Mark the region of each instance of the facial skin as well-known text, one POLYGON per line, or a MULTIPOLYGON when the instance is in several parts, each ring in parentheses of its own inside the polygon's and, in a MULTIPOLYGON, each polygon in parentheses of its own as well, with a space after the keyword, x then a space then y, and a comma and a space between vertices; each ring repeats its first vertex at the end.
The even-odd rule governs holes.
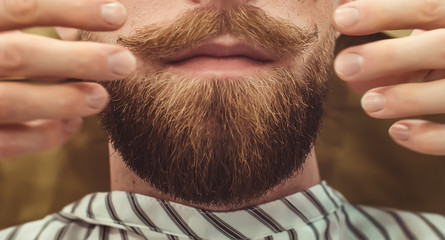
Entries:
POLYGON ((221 206, 248 204, 265 195, 267 191, 281 184, 300 171, 314 143, 321 117, 328 73, 332 60, 334 33, 330 25, 330 15, 336 4, 328 1, 147 1, 125 0, 121 2, 129 9, 129 23, 116 33, 96 33, 82 35, 87 38, 102 42, 118 42, 127 46, 140 58, 138 72, 131 78, 115 84, 105 84, 112 98, 110 104, 102 115, 102 121, 111 138, 114 149, 118 151, 126 165, 140 178, 162 193, 175 200, 191 204, 221 206), (190 30, 180 31, 190 26, 190 30))

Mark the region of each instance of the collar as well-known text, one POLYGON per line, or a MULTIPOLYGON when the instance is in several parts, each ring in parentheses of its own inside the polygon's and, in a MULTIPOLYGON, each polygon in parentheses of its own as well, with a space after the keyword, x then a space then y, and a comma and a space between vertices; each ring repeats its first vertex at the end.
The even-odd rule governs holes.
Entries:
POLYGON ((82 221, 90 224, 106 226, 131 231, 139 235, 149 238, 155 234, 196 239, 254 239, 287 232, 292 229, 306 228, 314 223, 339 210, 346 201, 341 194, 330 187, 325 181, 308 189, 275 201, 251 207, 246 209, 227 212, 215 212, 193 208, 180 204, 166 201, 138 194, 117 191, 105 193, 95 193, 88 195, 76 202, 65 207, 59 214, 74 221, 82 221))

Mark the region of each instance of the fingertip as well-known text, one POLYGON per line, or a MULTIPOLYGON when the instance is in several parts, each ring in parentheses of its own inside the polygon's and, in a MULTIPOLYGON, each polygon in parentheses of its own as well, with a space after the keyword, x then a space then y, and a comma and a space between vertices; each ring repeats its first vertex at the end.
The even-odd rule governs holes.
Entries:
POLYGON ((336 72, 338 76, 344 80, 349 80, 352 76, 356 75, 362 71, 364 64, 364 58, 360 55, 356 53, 351 53, 343 52, 345 53, 340 53, 335 60, 334 65, 335 72, 336 72))
POLYGON ((104 21, 113 26, 120 26, 126 21, 127 17, 127 13, 126 9, 121 3, 117 2, 113 2, 111 3, 107 3, 102 5, 101 8, 101 15, 104 20, 104 21))
POLYGON ((373 5, 377 5, 371 1, 351 1, 340 6, 334 11, 333 16, 333 24, 335 28, 343 34, 354 36, 358 36, 371 34, 379 32, 384 30, 378 29, 377 23, 378 25, 377 19, 380 18, 375 12, 378 7, 373 5))
POLYGON ((335 10, 334 15, 334 22, 338 28, 339 26, 340 30, 342 29, 346 29, 352 27, 358 23, 360 19, 360 13, 358 9, 354 7, 346 6, 341 6, 335 10))
POLYGON ((426 120, 414 119, 408 119, 399 121, 393 124, 388 131, 390 136, 395 142, 403 147, 415 152, 425 154, 432 155, 441 156, 445 155, 445 148, 442 143, 444 142, 445 138, 445 129, 443 124, 431 122, 426 120))
POLYGON ((388 131, 389 134, 396 142, 401 141, 405 141, 409 140, 410 136, 410 126, 407 124, 402 123, 404 122, 397 122, 391 126, 388 131))
POLYGON ((109 95, 106 89, 101 85, 97 83, 89 82, 75 82, 66 84, 66 86, 70 88, 73 87, 76 92, 72 93, 71 97, 69 101, 69 106, 72 106, 71 111, 69 116, 79 116, 83 117, 92 115, 98 113, 103 110, 109 101, 109 95))
POLYGON ((88 91, 86 98, 88 106, 94 111, 98 110, 102 110, 107 104, 109 100, 109 95, 107 91, 101 86, 96 86, 89 90, 88 91))
POLYGON ((377 113, 380 112, 385 109, 386 103, 386 97, 382 94, 378 92, 367 92, 361 99, 361 105, 365 112, 372 115, 377 113))
POLYGON ((121 51, 113 54, 108 57, 108 62, 111 72, 117 75, 122 76, 127 76, 134 72, 136 69, 137 62, 136 58, 130 51, 126 50, 125 51, 121 51))
POLYGON ((367 12, 363 13, 363 9, 360 2, 353 1, 349 0, 345 0, 345 2, 336 8, 332 16, 333 24, 335 28, 343 34, 352 35, 360 35, 362 30, 360 26, 366 13, 367 12))

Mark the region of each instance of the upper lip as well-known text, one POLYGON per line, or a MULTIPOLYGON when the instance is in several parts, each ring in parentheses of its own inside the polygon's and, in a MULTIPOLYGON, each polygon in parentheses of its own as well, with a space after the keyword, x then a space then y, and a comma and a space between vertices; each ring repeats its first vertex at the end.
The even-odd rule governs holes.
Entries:
POLYGON ((191 59, 195 57, 205 56, 218 58, 239 57, 245 57, 251 59, 255 61, 264 62, 271 62, 277 60, 273 54, 255 44, 253 44, 229 37, 224 37, 222 38, 218 38, 204 42, 192 48, 182 50, 170 58, 166 59, 166 62, 171 63, 177 63, 191 59))

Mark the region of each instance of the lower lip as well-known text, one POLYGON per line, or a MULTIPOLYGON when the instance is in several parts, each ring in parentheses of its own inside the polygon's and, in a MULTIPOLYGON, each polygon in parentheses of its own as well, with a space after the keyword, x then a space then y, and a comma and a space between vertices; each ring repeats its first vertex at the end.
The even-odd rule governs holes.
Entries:
POLYGON ((242 76, 251 75, 263 70, 267 70, 271 66, 271 62, 262 62, 258 61, 245 57, 238 56, 230 57, 217 57, 201 56, 199 57, 195 57, 188 60, 175 63, 168 64, 169 71, 184 73, 190 73, 194 75, 207 76, 222 76, 226 77, 237 76, 242 76))

